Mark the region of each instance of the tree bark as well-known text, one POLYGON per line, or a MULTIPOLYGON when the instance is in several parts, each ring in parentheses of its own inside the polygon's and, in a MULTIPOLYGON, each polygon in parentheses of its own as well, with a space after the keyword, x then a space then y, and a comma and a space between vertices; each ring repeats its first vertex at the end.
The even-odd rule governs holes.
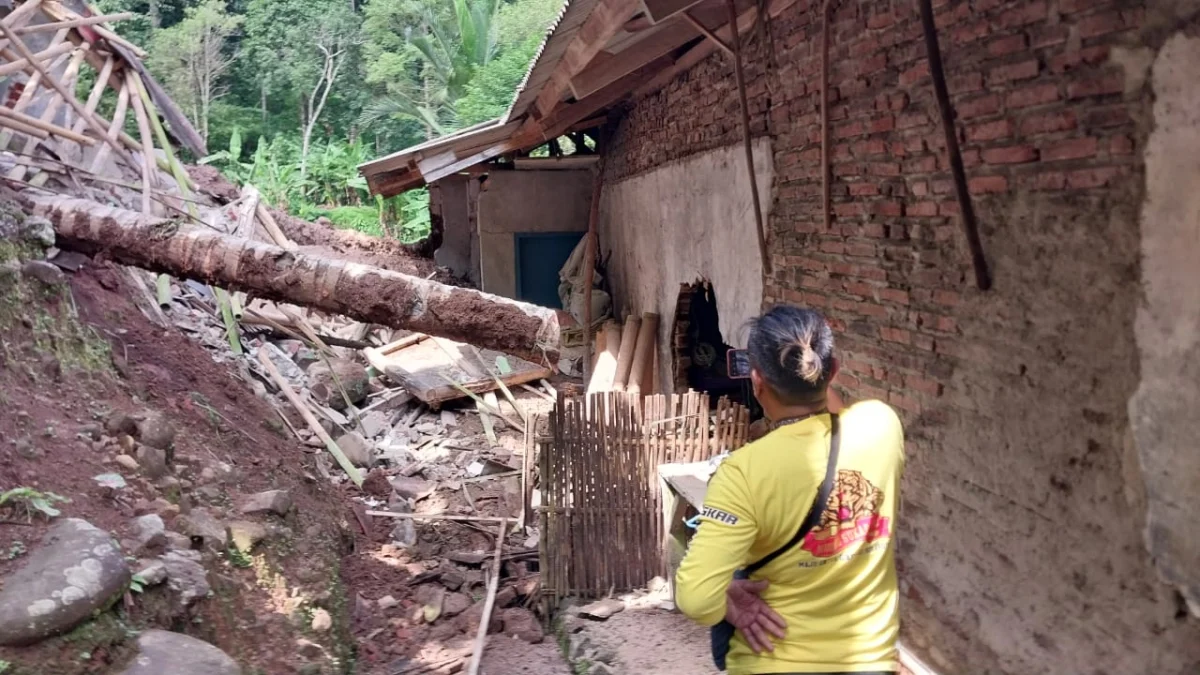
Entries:
POLYGON ((344 315, 360 321, 426 333, 512 354, 537 363, 555 364, 559 358, 560 334, 557 314, 554 310, 369 266, 290 252, 275 246, 221 234, 209 229, 160 218, 147 218, 133 212, 85 200, 24 193, 20 198, 32 213, 45 217, 54 225, 61 248, 88 253, 102 252, 118 262, 253 294, 263 298, 297 304, 344 315))

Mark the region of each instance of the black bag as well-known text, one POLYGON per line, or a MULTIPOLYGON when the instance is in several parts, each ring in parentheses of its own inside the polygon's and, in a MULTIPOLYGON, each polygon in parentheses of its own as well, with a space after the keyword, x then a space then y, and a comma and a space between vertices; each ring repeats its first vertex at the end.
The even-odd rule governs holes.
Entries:
MULTIPOLYGON (((750 575, 764 567, 786 552, 804 539, 811 530, 819 523, 822 512, 832 490, 836 471, 840 442, 840 432, 838 414, 831 414, 831 445, 825 478, 812 505, 799 529, 792 539, 767 556, 734 573, 734 579, 748 579, 750 575)), ((711 648, 713 660, 719 671, 726 671, 726 659, 736 628, 726 620, 722 621, 710 629, 711 648)))

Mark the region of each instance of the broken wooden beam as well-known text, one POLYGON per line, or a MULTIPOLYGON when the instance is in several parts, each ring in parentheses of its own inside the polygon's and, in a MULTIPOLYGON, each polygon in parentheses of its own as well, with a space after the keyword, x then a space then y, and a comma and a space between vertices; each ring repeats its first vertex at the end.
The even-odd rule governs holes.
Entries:
POLYGON ((557 363, 560 349, 560 326, 554 310, 370 266, 293 252, 269 244, 222 235, 210 229, 161 218, 145 218, 136 213, 85 200, 26 192, 19 197, 33 213, 47 218, 55 227, 61 248, 88 253, 103 252, 119 262, 254 294, 261 298, 297 304, 388 327, 408 329, 465 342, 549 365, 557 363))

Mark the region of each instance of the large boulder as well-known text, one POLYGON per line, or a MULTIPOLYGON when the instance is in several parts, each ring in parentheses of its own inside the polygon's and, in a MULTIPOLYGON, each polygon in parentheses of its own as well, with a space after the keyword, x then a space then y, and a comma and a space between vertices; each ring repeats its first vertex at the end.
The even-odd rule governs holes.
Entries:
POLYGON ((242 675, 242 669, 233 659, 220 649, 206 642, 183 634, 160 630, 150 630, 141 634, 137 640, 138 654, 121 675, 242 675))
POLYGON ((50 529, 40 547, 30 555, 24 566, 4 582, 4 588, 0 595, 0 645, 27 645, 71 629, 90 618, 93 612, 105 608, 125 590, 131 578, 130 569, 118 546, 109 534, 83 519, 62 519, 50 529))

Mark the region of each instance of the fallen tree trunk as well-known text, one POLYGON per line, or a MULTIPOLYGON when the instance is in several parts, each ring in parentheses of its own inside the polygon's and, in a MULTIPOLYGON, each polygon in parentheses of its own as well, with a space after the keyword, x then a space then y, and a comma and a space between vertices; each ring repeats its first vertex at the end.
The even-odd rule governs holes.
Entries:
POLYGON ((46 217, 55 227, 60 247, 87 253, 103 252, 119 262, 250 293, 263 298, 297 304, 344 315, 360 321, 421 332, 519 356, 533 362, 553 364, 558 361, 560 338, 557 315, 554 310, 369 266, 287 251, 275 246, 221 234, 209 229, 155 218, 85 200, 25 193, 20 197, 33 214, 46 217))

